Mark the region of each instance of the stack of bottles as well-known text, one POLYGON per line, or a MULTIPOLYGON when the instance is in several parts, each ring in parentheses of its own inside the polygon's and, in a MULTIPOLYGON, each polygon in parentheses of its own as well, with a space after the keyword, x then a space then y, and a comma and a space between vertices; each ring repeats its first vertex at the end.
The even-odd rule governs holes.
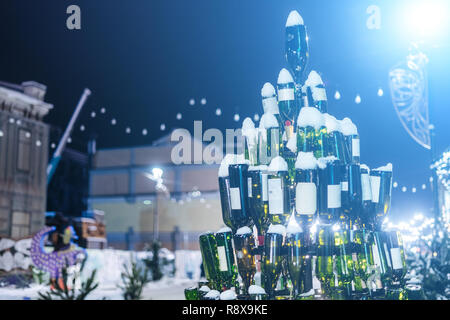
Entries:
POLYGON ((286 58, 291 70, 282 69, 278 77, 277 90, 268 82, 263 87, 261 93, 264 112, 257 128, 250 118, 245 119, 242 127, 243 153, 238 155, 227 154, 221 163, 218 179, 223 221, 227 227, 215 233, 209 232, 201 235, 199 239, 206 279, 196 287, 186 289, 186 299, 291 299, 302 300, 325 299, 406 299, 420 296, 420 287, 405 284, 406 264, 400 232, 384 232, 381 227, 390 207, 392 183, 392 164, 373 169, 360 163, 360 141, 356 125, 348 118, 338 120, 328 113, 326 89, 319 74, 312 70, 306 78, 304 74, 309 55, 307 33, 302 19, 297 11, 291 11, 286 24, 286 58))

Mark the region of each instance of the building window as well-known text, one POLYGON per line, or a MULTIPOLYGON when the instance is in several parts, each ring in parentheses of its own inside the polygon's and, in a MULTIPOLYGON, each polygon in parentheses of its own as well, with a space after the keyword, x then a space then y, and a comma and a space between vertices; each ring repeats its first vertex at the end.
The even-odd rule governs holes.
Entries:
POLYGON ((11 233, 11 237, 14 238, 21 238, 26 237, 30 235, 30 221, 31 216, 29 213, 17 212, 13 212, 12 220, 11 233))
POLYGON ((30 164, 31 142, 31 135, 30 131, 23 129, 19 129, 18 145, 17 162, 17 169, 21 171, 28 172, 30 171, 30 164))

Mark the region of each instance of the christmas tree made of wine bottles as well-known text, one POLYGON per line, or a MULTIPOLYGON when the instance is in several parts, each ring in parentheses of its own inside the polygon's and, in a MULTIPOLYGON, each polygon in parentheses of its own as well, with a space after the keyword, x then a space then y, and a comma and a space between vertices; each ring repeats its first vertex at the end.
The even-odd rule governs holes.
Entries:
POLYGON ((223 221, 227 227, 215 233, 209 232, 202 234, 199 239, 206 280, 185 291, 187 299, 293 299, 302 300, 325 299, 404 299, 417 293, 415 287, 403 285, 406 267, 401 235, 397 232, 385 232, 380 229, 390 207, 392 178, 392 164, 372 170, 360 162, 360 142, 357 128, 349 118, 338 120, 328 113, 326 89, 318 72, 312 71, 305 77, 305 69, 309 55, 307 31, 302 18, 297 11, 291 11, 286 24, 286 58, 291 70, 282 69, 278 77, 277 90, 267 82, 261 92, 264 112, 257 129, 250 117, 244 120, 242 128, 243 154, 225 156, 219 170, 219 184, 223 221))

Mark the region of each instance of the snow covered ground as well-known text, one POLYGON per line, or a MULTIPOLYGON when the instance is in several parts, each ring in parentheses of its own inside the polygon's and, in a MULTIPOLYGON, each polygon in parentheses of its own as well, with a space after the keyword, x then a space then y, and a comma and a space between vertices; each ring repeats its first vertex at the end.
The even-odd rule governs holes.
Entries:
MULTIPOLYGON (((119 300, 123 299, 121 289, 118 287, 121 283, 121 274, 124 265, 129 265, 131 259, 141 259, 149 256, 147 252, 133 252, 109 249, 107 250, 88 250, 88 259, 86 263, 82 278, 88 277, 92 270, 97 269, 97 275, 96 279, 100 286, 87 297, 88 300, 106 299, 111 300, 119 300)), ((174 253, 176 270, 175 277, 164 276, 161 280, 147 284, 143 292, 143 300, 184 300, 184 289, 196 284, 200 277, 200 272, 201 256, 199 251, 193 251, 181 250, 174 253)), ((48 286, 33 284, 29 288, 19 289, 12 286, 0 288, 0 300, 11 300, 38 299, 38 292, 45 292, 49 290, 48 286)), ((166 256, 173 253, 165 252, 166 256)))

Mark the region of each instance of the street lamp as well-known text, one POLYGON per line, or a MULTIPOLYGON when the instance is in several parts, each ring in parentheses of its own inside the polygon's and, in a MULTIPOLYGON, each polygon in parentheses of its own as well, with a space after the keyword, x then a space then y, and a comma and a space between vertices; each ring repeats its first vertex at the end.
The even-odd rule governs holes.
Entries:
POLYGON ((152 169, 152 173, 146 173, 145 175, 151 180, 156 182, 156 188, 157 196, 155 206, 153 213, 154 214, 153 225, 153 241, 158 241, 159 237, 159 204, 162 200, 162 196, 169 197, 170 195, 162 177, 164 172, 161 168, 156 167, 152 169))

